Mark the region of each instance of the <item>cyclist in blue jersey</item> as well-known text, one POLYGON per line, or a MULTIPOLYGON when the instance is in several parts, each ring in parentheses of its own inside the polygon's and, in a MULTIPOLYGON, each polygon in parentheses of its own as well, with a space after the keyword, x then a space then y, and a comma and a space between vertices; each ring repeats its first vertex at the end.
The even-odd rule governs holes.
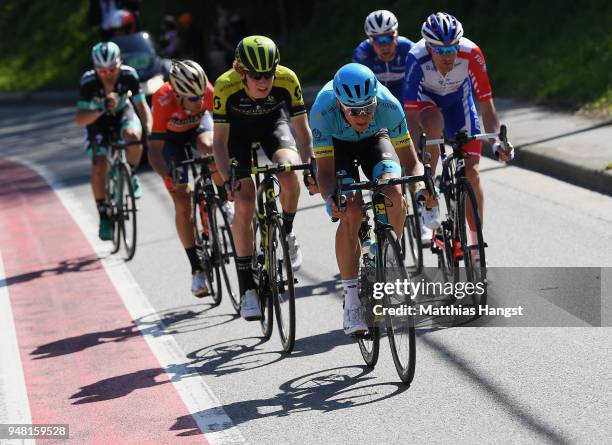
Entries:
POLYGON ((364 28, 368 39, 364 40, 353 52, 352 58, 353 62, 364 64, 370 68, 376 75, 379 81, 388 88, 395 97, 400 100, 405 72, 405 64, 408 53, 413 45, 413 41, 398 35, 398 22, 394 14, 386 10, 378 10, 369 14, 366 18, 364 28))
MULTIPOLYGON (((335 178, 338 171, 348 173, 345 182, 350 183, 360 180, 356 161, 369 179, 399 177, 403 168, 409 175, 420 174, 421 167, 412 144, 401 105, 386 87, 378 82, 374 73, 365 65, 350 63, 339 69, 333 80, 327 83, 318 94, 310 114, 310 124, 313 136, 313 149, 316 162, 318 188, 327 206, 328 214, 340 220, 336 235, 336 256, 344 292, 344 330, 346 334, 353 335, 367 331, 365 312, 358 297, 357 280, 360 254, 358 234, 362 216, 362 200, 360 193, 350 193, 345 196, 347 207, 344 212, 340 212, 334 201, 335 178)), ((384 193, 389 203, 388 215, 398 237, 402 236, 406 209, 400 186, 385 188, 384 193)))

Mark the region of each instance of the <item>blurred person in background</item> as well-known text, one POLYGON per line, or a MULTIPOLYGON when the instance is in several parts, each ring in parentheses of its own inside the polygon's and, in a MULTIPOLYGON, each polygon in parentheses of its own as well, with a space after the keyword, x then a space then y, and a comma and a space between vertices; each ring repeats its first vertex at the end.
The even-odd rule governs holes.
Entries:
POLYGON ((163 18, 161 26, 162 34, 158 40, 161 50, 162 56, 169 58, 174 58, 177 54, 179 43, 179 39, 176 20, 174 16, 170 15, 167 15, 163 18))
POLYGON ((141 0, 90 0, 88 15, 88 24, 92 26, 100 26, 101 30, 101 37, 103 41, 108 40, 111 36, 111 20, 116 11, 123 9, 130 11, 133 15, 136 28, 137 30, 140 11, 141 0))

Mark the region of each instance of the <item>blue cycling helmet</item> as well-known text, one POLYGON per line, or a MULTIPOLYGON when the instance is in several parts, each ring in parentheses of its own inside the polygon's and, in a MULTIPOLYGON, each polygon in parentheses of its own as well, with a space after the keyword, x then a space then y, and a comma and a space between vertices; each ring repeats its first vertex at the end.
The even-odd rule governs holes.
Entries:
POLYGON ((335 75, 333 81, 333 88, 337 99, 343 104, 349 106, 357 106, 369 103, 375 98, 378 88, 378 82, 376 77, 370 68, 358 63, 349 63, 340 68, 335 75))
POLYGON ((430 15, 422 25, 421 34, 425 41, 432 45, 439 46, 447 46, 456 45, 463 35, 463 29, 461 23, 453 16, 444 12, 439 12, 430 15))

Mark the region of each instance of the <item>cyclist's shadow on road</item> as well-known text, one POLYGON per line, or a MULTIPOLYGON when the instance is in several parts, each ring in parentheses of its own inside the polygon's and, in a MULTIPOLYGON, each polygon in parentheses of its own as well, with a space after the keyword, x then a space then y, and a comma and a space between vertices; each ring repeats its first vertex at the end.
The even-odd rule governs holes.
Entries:
POLYGON ((205 424, 208 417, 214 419, 221 407, 229 417, 235 426, 254 420, 269 417, 282 417, 307 411, 328 412, 360 406, 381 401, 397 395, 409 388, 405 385, 393 382, 371 383, 376 377, 370 375, 371 370, 365 366, 346 366, 327 369, 311 373, 290 380, 280 385, 278 394, 268 398, 239 401, 220 407, 215 407, 190 415, 179 417, 171 429, 179 431, 178 436, 188 436, 208 433, 227 429, 230 425, 212 423, 206 426, 208 430, 203 432, 194 426, 193 417, 200 418, 205 424))

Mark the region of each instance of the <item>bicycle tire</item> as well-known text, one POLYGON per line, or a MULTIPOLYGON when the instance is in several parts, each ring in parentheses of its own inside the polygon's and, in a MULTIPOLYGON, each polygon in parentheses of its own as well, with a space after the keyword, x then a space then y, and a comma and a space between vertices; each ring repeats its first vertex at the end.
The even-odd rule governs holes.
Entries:
MULTIPOLYGON (((483 292, 479 297, 474 299, 474 304, 480 306, 485 306, 487 299, 487 282, 485 249, 481 222, 475 195, 471 186, 467 181, 461 183, 459 194, 458 209, 458 222, 459 236, 463 253, 463 257, 465 276, 464 278, 459 272, 456 277, 456 282, 463 281, 474 283, 483 283, 483 292), (477 235, 477 245, 471 245, 468 236, 468 231, 469 227, 467 222, 468 202, 471 204, 471 211, 474 222, 477 235), (474 268, 473 255, 477 250, 480 260, 480 266, 474 268)), ((456 269, 460 272, 459 268, 456 269)))
MULTIPOLYGON (((416 360, 416 333, 413 313, 409 312, 404 315, 390 315, 388 311, 385 316, 387 334, 393 359, 398 376, 405 384, 410 385, 414 377, 416 360)), ((401 249, 394 231, 390 228, 386 228, 383 233, 380 246, 381 250, 377 254, 377 273, 383 283, 407 280, 407 273, 402 258, 401 249)), ((386 309, 403 306, 407 309, 413 306, 410 296, 399 292, 395 297, 386 292, 384 299, 386 309)))
POLYGON ((269 292, 267 271, 262 269, 259 263, 259 256, 264 254, 262 250, 261 236, 257 214, 253 219, 253 228, 254 232, 253 241, 253 254, 252 267, 258 288, 258 296, 260 301, 261 313, 260 325, 263 337, 266 341, 270 339, 273 328, 273 303, 272 298, 269 292))
POLYGON ((122 186, 121 210, 119 214, 119 222, 123 244, 125 251, 125 260, 128 261, 134 257, 136 249, 137 235, 137 210, 130 170, 125 165, 121 164, 119 168, 122 186))
POLYGON ((219 250, 219 263, 226 289, 234 310, 239 314, 240 312, 240 295, 235 283, 238 283, 238 273, 235 258, 236 260, 235 247, 231 227, 224 212, 222 207, 223 203, 220 199, 215 198, 215 208, 218 213, 215 212, 216 228, 219 250), (221 220, 219 218, 220 214, 221 220))
POLYGON ((206 212, 208 220, 208 241, 202 245, 203 253, 206 248, 204 257, 207 264, 203 264, 207 273, 212 292, 212 308, 217 306, 222 302, 223 288, 223 282, 221 279, 220 251, 217 226, 216 204, 213 202, 206 205, 206 212))
POLYGON ((295 296, 294 277, 289 254, 289 250, 286 238, 286 232, 284 226, 278 217, 274 217, 271 222, 268 231, 269 241, 268 243, 269 279, 270 288, 273 299, 278 331, 280 337, 284 352, 289 353, 293 350, 295 339, 296 320, 295 313, 295 296), (277 249, 280 246, 282 258, 279 258, 277 249))
MULTIPOLYGON (((361 263, 359 277, 359 295, 360 301, 366 306, 366 318, 368 329, 367 333, 357 339, 359 347, 363 360, 369 368, 374 368, 379 358, 380 340, 380 329, 375 320, 373 312, 373 308, 374 304, 372 294, 372 280, 368 278, 369 274, 375 274, 375 270, 367 270, 361 263)), ((372 264, 369 268, 376 268, 372 264)))
POLYGON ((107 161, 106 182, 106 202, 108 215, 111 221, 112 229, 112 246, 111 253, 113 254, 118 252, 121 246, 121 235, 119 219, 120 214, 119 205, 122 195, 122 186, 120 176, 117 172, 118 165, 107 161))
POLYGON ((421 220, 419 215, 415 193, 410 190, 406 193, 410 196, 410 204, 407 209, 406 219, 404 226, 404 234, 401 240, 402 255, 405 262, 408 257, 410 257, 414 266, 414 273, 421 274, 423 267, 423 247, 421 237, 421 220), (409 243, 405 243, 407 239, 409 243))

